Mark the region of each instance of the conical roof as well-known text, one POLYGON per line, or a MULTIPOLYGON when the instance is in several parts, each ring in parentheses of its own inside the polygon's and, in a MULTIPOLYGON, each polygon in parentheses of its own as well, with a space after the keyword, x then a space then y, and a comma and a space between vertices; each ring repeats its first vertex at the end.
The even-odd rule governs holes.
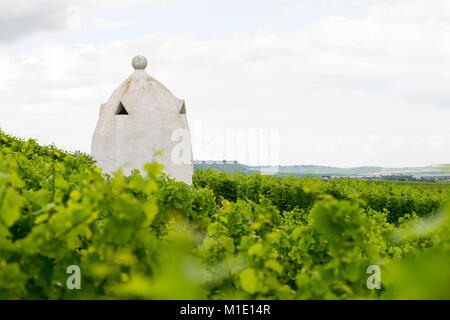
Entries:
POLYGON ((114 92, 106 104, 109 108, 102 108, 101 112, 117 113, 119 110, 113 107, 117 104, 118 109, 120 103, 124 106, 128 113, 135 113, 139 114, 152 112, 152 108, 173 108, 169 111, 178 112, 183 108, 184 100, 179 99, 167 88, 161 83, 145 71, 147 64, 147 60, 142 56, 135 56, 132 61, 132 66, 136 69, 114 92))

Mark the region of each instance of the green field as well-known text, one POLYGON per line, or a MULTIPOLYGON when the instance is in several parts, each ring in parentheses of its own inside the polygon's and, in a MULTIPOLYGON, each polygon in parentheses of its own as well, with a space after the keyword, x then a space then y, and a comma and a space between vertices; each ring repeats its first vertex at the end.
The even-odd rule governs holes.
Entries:
MULTIPOLYGON (((396 181, 394 182, 388 182, 386 183, 391 183, 397 186, 403 186, 415 188, 432 189, 434 189, 438 191, 444 191, 450 188, 450 182, 432 182, 410 181, 396 181)), ((372 181, 370 182, 379 184, 384 182, 386 181, 372 181)))
POLYGON ((0 132, 0 299, 450 299, 450 189, 447 184, 400 183, 353 180, 325 180, 314 178, 277 177, 254 174, 217 172, 212 170, 195 170, 192 187, 161 175, 161 167, 155 163, 146 165, 144 175, 137 171, 127 177, 117 173, 111 177, 103 175, 88 155, 77 155, 49 146, 40 146, 33 140, 24 141, 0 132), (69 266, 79 266, 81 289, 70 290, 69 266), (373 267, 381 274, 379 289, 373 287, 377 283, 373 267))

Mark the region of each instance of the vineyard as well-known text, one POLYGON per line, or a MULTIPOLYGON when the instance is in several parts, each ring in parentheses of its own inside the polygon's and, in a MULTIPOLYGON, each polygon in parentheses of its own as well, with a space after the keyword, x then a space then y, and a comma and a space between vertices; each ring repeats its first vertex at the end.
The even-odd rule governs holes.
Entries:
POLYGON ((209 170, 195 170, 193 186, 176 182, 161 174, 161 167, 156 163, 146 165, 144 175, 137 171, 127 178, 119 173, 105 177, 88 155, 70 153, 51 146, 40 146, 33 140, 22 140, 0 132, 0 299, 450 299, 450 188, 443 184, 441 188, 412 187, 391 182, 375 183, 352 180, 333 180, 220 173, 209 170), (81 273, 81 288, 71 290, 67 285, 67 267, 79 266, 81 273), (369 266, 379 267, 380 289, 368 286, 369 266))

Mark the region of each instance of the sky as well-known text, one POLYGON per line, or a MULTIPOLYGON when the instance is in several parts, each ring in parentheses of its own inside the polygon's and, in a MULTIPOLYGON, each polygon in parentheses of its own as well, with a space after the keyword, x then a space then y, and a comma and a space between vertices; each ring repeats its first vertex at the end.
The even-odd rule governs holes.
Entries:
POLYGON ((108 100, 112 93, 133 71, 130 63, 133 56, 140 54, 148 58, 147 72, 164 84, 179 98, 185 99, 188 120, 192 135, 194 159, 228 159, 250 164, 308 164, 346 167, 375 165, 388 167, 417 166, 450 163, 450 1, 444 0, 142 0, 14 0, 0 0, 0 128, 8 133, 27 138, 34 138, 45 144, 54 144, 67 150, 90 152, 92 135, 98 119, 100 105, 108 100))

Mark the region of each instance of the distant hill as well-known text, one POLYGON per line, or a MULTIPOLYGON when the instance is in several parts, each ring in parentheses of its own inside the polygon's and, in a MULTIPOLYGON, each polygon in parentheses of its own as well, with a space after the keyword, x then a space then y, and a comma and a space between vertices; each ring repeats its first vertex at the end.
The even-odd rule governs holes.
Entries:
POLYGON ((205 170, 209 168, 216 171, 221 172, 219 171, 224 171, 230 174, 234 172, 239 173, 251 173, 248 169, 249 167, 245 165, 241 164, 237 162, 227 163, 215 161, 195 161, 194 164, 194 168, 196 169, 205 170))
POLYGON ((270 174, 275 174, 278 176, 287 176, 292 175, 298 177, 303 177, 308 175, 313 176, 334 176, 338 177, 357 176, 369 176, 410 175, 415 177, 430 176, 450 176, 449 165, 436 166, 414 167, 387 168, 381 167, 369 166, 345 168, 326 166, 307 165, 279 166, 278 168, 266 166, 251 166, 240 163, 236 161, 195 161, 194 164, 195 169, 205 170, 209 168, 216 171, 224 171, 230 174, 234 172, 251 174, 255 173, 270 174))

